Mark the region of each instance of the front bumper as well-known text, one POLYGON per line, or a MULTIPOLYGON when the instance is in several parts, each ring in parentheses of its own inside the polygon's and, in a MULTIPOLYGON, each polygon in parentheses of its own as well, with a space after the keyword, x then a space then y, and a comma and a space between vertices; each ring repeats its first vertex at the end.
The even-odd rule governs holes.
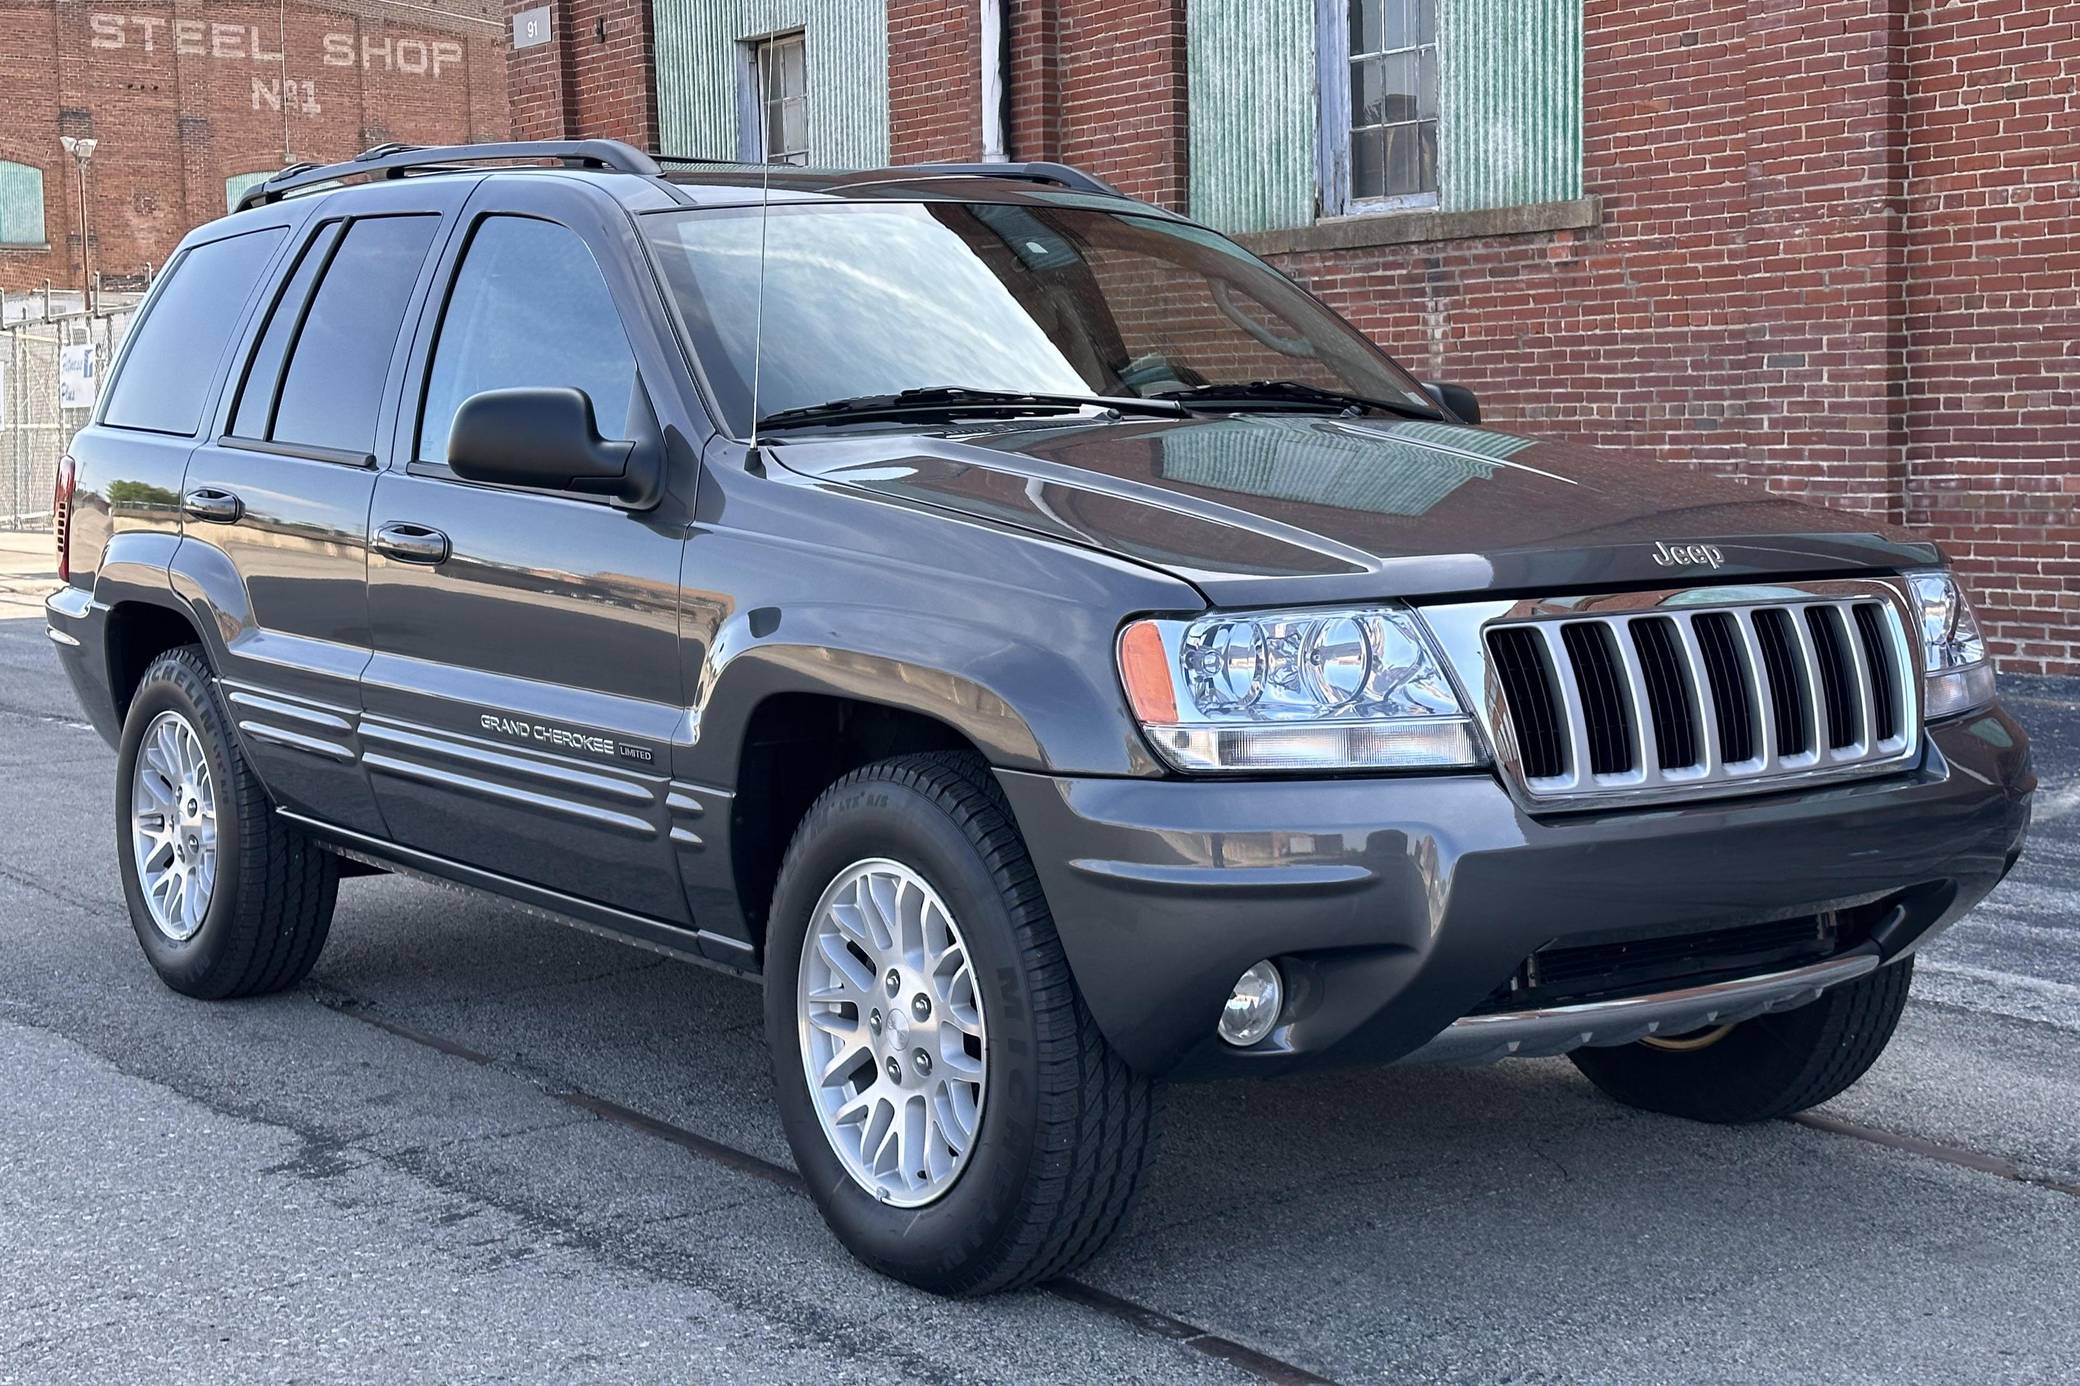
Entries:
MULTIPOLYGON (((1929 729, 1918 765, 1883 779, 1755 797, 1548 817, 1528 815, 1489 774, 1266 781, 1085 779, 1000 771, 1080 989, 1109 1042, 1140 1072, 1192 1076, 1270 1072, 1314 1062, 1367 1063, 1562 1050, 1567 1021, 1544 1023, 1531 1047, 1475 1043, 1447 1034, 1536 950, 1559 941, 1632 929, 1687 933, 1876 905, 1883 916, 1869 950, 1887 962, 1957 919, 1997 884, 2020 852, 2035 783, 2023 730, 1997 706, 1929 729), (1243 1051, 1217 1041, 1213 1028, 1236 976, 1262 957, 1278 958, 1289 985, 1287 1009, 1270 1037, 1243 1051)), ((1637 1037, 1610 1025, 1592 1043, 1637 1037)))

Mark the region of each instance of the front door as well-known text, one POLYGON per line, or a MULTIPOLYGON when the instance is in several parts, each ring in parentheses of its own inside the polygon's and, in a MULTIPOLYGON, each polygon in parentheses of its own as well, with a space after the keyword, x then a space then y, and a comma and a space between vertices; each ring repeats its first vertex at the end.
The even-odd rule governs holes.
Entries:
POLYGON ((478 189, 423 317, 396 435, 396 462, 378 478, 370 520, 369 605, 376 651, 363 680, 365 761, 389 833, 400 844, 497 877, 675 927, 688 923, 667 805, 673 736, 684 715, 678 653, 678 576, 693 475, 672 476, 662 504, 637 514, 599 497, 467 483, 445 466, 448 430, 458 405, 479 391, 530 386, 578 387, 590 398, 602 436, 653 437, 659 425, 626 321, 648 310, 629 267, 626 217, 594 191, 555 180, 493 179, 478 189))

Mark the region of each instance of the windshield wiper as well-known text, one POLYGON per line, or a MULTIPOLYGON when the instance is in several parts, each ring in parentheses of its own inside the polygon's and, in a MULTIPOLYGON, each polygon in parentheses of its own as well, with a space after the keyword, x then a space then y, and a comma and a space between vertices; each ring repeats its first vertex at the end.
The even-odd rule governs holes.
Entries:
POLYGON ((971 413, 998 414, 1008 412, 1069 412, 1090 407, 1175 417, 1187 412, 1183 404, 1167 400, 999 390, 956 386, 910 388, 893 394, 864 395, 778 411, 757 420, 759 428, 819 425, 912 417, 922 415, 948 417, 971 413))
POLYGON ((1332 390, 1293 380, 1259 380, 1239 383, 1211 383, 1186 389, 1162 391, 1153 398, 1178 401, 1197 408, 1225 404, 1281 404, 1318 407, 1324 406, 1353 411, 1378 410, 1424 420, 1442 420, 1441 412, 1407 401, 1374 398, 1344 391, 1332 390))

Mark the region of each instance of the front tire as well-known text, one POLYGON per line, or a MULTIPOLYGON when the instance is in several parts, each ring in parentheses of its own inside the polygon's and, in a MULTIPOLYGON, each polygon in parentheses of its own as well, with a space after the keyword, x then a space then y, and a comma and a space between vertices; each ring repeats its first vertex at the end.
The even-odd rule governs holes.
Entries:
POLYGON ((1830 1100, 1858 1081, 1886 1049, 1903 1011, 1913 976, 1912 955, 1831 990, 1795 1010, 1757 1017, 1718 1032, 1661 1042, 1647 1041, 1614 1047, 1576 1049, 1570 1056, 1579 1070, 1606 1094, 1627 1105, 1701 1121, 1731 1124, 1759 1122, 1791 1115, 1830 1100))
POLYGON ((117 783, 117 853, 133 928, 153 969, 170 988, 204 1000, 279 992, 307 976, 325 942, 336 899, 339 860, 276 815, 267 794, 248 768, 232 732, 228 712, 200 649, 189 645, 163 653, 148 667, 128 707, 119 748, 117 783))
POLYGON ((1155 1092, 1107 1046, 1077 991, 1024 845, 988 768, 970 754, 935 753, 906 756, 853 771, 826 791, 805 815, 780 870, 766 946, 766 1018, 780 1118, 807 1186, 828 1224, 852 1254, 883 1273, 936 1293, 976 1296, 1066 1275, 1092 1258, 1123 1222, 1151 1152, 1155 1092), (911 1138, 891 1126, 916 1112, 911 1138))

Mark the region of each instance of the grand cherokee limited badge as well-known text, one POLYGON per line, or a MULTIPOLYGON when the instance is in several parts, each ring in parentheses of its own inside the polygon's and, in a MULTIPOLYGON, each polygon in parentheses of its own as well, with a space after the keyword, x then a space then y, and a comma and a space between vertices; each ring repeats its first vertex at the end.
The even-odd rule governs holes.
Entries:
POLYGON ((653 753, 647 748, 619 742, 604 736, 486 712, 479 719, 484 730, 522 740, 531 740, 560 748, 581 750, 600 755, 616 755, 621 758, 646 762, 654 761, 653 753))
POLYGON ((1715 570, 1721 566, 1724 560, 1723 552, 1715 546, 1708 544, 1670 545, 1664 542, 1656 542, 1653 560, 1662 567, 1686 566, 1705 566, 1715 570))

